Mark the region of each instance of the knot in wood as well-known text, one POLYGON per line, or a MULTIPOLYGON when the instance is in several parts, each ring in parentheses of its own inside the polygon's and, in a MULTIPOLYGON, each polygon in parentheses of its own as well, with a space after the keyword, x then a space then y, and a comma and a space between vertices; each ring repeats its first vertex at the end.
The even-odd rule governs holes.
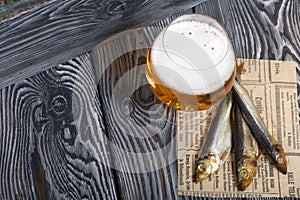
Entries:
POLYGON ((51 108, 55 114, 59 115, 63 114, 66 110, 68 106, 68 105, 67 101, 65 97, 61 95, 59 95, 54 97, 51 103, 51 108))
POLYGON ((122 111, 125 115, 129 115, 133 114, 135 108, 134 107, 132 100, 129 98, 125 98, 122 102, 122 111))

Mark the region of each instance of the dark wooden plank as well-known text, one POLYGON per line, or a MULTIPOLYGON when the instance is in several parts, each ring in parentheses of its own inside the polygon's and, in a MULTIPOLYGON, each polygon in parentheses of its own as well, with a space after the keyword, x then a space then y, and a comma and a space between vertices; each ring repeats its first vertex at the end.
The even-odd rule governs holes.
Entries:
POLYGON ((58 0, 49 3, 44 6, 37 8, 4 23, 0 24, 0 88, 4 87, 22 80, 44 70, 71 59, 81 54, 89 51, 101 41, 118 32, 137 27, 143 27, 183 10, 187 9, 206 0, 189 0, 185 1, 177 0, 159 0, 155 1, 145 0, 139 0, 135 1, 127 0, 87 0, 58 0))
MULTIPOLYGON (((34 199, 87 198, 94 199, 200 199, 192 197, 178 197, 177 192, 177 165, 176 128, 174 124, 176 113, 159 102, 146 84, 143 70, 147 49, 158 32, 169 23, 174 16, 148 28, 127 33, 101 43, 99 47, 93 51, 90 58, 88 53, 47 71, 1 90, 0 95, 0 172, 1 176, 0 199, 34 199), (95 86, 99 82, 97 91, 95 86)), ((238 57, 280 59, 291 59, 299 63, 299 1, 288 0, 278 1, 265 1, 211 0, 194 9, 196 12, 208 14, 216 18, 224 24, 234 44, 238 57)))
POLYGON ((110 166, 110 156, 107 146, 103 116, 103 112, 98 97, 94 73, 88 53, 79 57, 18 83, 8 87, 0 91, 0 172, 1 176, 0 183, 0 199, 117 199, 118 195, 113 172, 110 166))
POLYGON ((43 5, 43 3, 50 1, 51 0, 0 0, 0 22, 10 19, 21 13, 23 13, 35 7, 37 7, 43 5))
MULTIPOLYGON (((177 147, 176 132, 174 123, 176 115, 175 111, 162 104, 154 95, 150 89, 146 80, 145 73, 145 67, 147 51, 155 37, 175 16, 174 16, 144 29, 132 30, 102 44, 96 49, 92 51, 91 56, 99 78, 99 92, 103 107, 106 112, 105 119, 107 127, 107 132, 113 147, 111 150, 113 154, 113 158, 112 162, 116 171, 116 177, 119 186, 122 199, 178 199, 176 174, 177 170, 177 147)), ((190 11, 184 13, 191 13, 190 11)))
MULTIPOLYGON (((174 124, 176 113, 161 104, 145 84, 144 72, 138 68, 145 64, 146 50, 145 46, 151 45, 151 42, 159 31, 169 23, 168 19, 151 30, 147 29, 137 33, 130 33, 126 36, 104 43, 91 53, 99 79, 99 90, 100 98, 107 113, 105 117, 109 139, 119 148, 114 148, 113 162, 116 169, 116 175, 122 198, 127 199, 200 199, 193 197, 178 197, 177 192, 177 161, 172 162, 177 150, 172 144, 176 138, 176 128, 174 124), (164 152, 162 148, 171 145, 169 152, 164 152), (125 155, 124 151, 131 153, 132 157, 125 155), (133 155, 141 153, 140 157, 133 155), (156 151, 157 155, 150 154, 156 151)), ((288 60, 292 59, 299 64, 299 8, 299 2, 293 1, 268 1, 210 0, 195 8, 195 12, 209 15, 219 20, 226 28, 232 41, 238 57, 251 58, 278 59, 288 60), (284 49, 290 49, 288 57, 284 49)))

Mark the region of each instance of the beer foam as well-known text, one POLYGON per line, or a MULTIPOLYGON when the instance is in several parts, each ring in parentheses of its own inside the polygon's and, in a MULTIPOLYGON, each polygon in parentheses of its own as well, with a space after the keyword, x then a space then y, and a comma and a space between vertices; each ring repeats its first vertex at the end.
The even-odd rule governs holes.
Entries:
POLYGON ((229 80, 234 69, 235 56, 234 55, 233 49, 226 33, 219 24, 210 18, 201 16, 201 21, 193 19, 176 22, 176 20, 164 31, 158 35, 154 42, 149 56, 152 67, 157 77, 161 80, 163 84, 174 91, 190 95, 198 95, 211 93, 223 87, 226 81, 229 80))

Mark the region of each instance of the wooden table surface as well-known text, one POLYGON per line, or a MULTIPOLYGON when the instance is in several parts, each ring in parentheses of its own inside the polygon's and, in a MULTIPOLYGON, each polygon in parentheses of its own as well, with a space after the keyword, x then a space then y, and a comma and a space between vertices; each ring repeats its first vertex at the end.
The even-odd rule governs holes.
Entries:
POLYGON ((299 76, 300 58, 300 0, 275 0, 271 1, 259 0, 209 0, 197 6, 167 18, 148 27, 143 27, 108 39, 90 51, 41 73, 4 88, 0 92, 0 199, 198 199, 191 197, 177 196, 177 155, 175 118, 176 112, 160 103, 155 97, 146 83, 144 71, 147 49, 157 34, 176 16, 186 13, 200 13, 214 17, 225 27, 233 44, 237 57, 242 58, 289 60, 297 62, 297 76, 299 76))

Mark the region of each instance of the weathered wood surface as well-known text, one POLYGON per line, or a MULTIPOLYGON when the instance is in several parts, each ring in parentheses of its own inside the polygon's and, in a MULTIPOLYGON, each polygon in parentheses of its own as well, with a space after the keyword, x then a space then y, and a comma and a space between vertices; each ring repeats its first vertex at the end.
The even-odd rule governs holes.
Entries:
POLYGON ((190 8, 205 0, 159 0, 155 1, 145 0, 84 0, 57 0, 50 2, 44 6, 32 10, 13 19, 0 24, 0 88, 10 85, 75 57, 81 54, 89 51, 98 43, 115 33, 129 29, 142 26, 143 27, 183 10, 190 8))
MULTIPOLYGON (((138 30, 120 35, 115 39, 102 43, 89 54, 84 54, 65 63, 1 90, 0 97, 0 170, 1 176, 0 199, 107 199, 199 199, 192 197, 179 197, 177 193, 176 130, 174 125, 176 113, 164 106, 158 101, 145 83, 143 67, 148 46, 163 27, 169 23, 174 16, 158 22, 150 28, 138 30)), ((233 43, 238 57, 293 60, 300 64, 300 18, 299 1, 290 0, 270 1, 257 0, 253 1, 227 0, 211 0, 185 12, 203 13, 215 17, 225 26, 233 43)))
POLYGON ((118 195, 113 172, 109 166, 109 151, 106 146, 105 137, 105 125, 95 83, 94 70, 91 66, 89 55, 86 54, 51 69, 35 76, 1 90, 0 97, 1 110, 0 115, 1 160, 0 165, 1 180, 0 199, 98 199, 104 197, 108 199, 117 199, 118 195))
MULTIPOLYGON (((140 50, 145 44, 141 43, 138 36, 128 36, 127 40, 119 40, 103 45, 92 53, 92 58, 97 57, 95 66, 102 69, 96 74, 100 77, 99 89, 105 110, 109 111, 104 119, 111 128, 107 130, 112 142, 131 152, 152 152, 157 150, 156 144, 160 144, 160 149, 172 144, 176 137, 174 125, 176 113, 171 110, 166 110, 163 116, 159 116, 159 103, 146 86, 142 87, 144 76, 136 71, 127 72, 145 63, 146 50, 140 50), (135 93, 127 92, 127 96, 122 98, 120 93, 134 89, 136 87, 135 93), (124 48, 139 50, 123 55, 124 48), (156 137, 152 137, 157 131, 157 127, 161 129, 156 137), (159 120, 163 121, 167 119, 167 123, 160 124, 159 120), (126 100, 126 105, 122 104, 122 100, 126 100), (141 133, 142 138, 138 137, 141 133), (148 137, 144 138, 146 133, 148 137), (132 45, 136 45, 135 49, 132 45)), ((294 16, 299 16, 299 1, 280 1, 274 2, 226 0, 212 0, 195 7, 194 12, 210 15, 222 23, 228 32, 233 44, 237 57, 246 58, 292 60, 299 63, 300 50, 299 36, 300 20, 294 16)), ((191 197, 180 197, 176 196, 177 180, 177 162, 171 162, 173 156, 177 156, 172 147, 167 155, 163 151, 154 159, 150 156, 128 161, 122 154, 120 149, 115 150, 114 162, 120 163, 121 172, 117 172, 118 182, 122 189, 121 194, 128 199, 144 198, 153 199, 173 199, 180 198, 195 199, 191 197), (149 173, 123 173, 130 168, 128 162, 131 162, 136 171, 139 172, 152 162, 151 167, 166 166, 149 173)), ((147 43, 153 39, 156 33, 154 29, 141 40, 147 43)), ((165 21, 156 27, 160 30, 169 22, 165 21)))
MULTIPOLYGON (((105 43, 91 53, 91 57, 97 70, 96 76, 99 80, 99 94, 106 114, 104 119, 108 127, 107 132, 110 140, 117 148, 113 149, 114 154, 112 158, 113 167, 117 169, 116 174, 116 179, 120 188, 119 192, 124 199, 172 199, 177 197, 177 179, 176 175, 177 167, 176 163, 177 155, 176 128, 174 124, 176 113, 162 104, 154 95, 148 86, 145 75, 145 67, 147 51, 156 36, 175 16, 155 24, 150 28, 127 32, 113 40, 105 43), (124 155, 125 150, 128 154, 124 155)), ((192 13, 191 9, 184 13, 192 13)))

